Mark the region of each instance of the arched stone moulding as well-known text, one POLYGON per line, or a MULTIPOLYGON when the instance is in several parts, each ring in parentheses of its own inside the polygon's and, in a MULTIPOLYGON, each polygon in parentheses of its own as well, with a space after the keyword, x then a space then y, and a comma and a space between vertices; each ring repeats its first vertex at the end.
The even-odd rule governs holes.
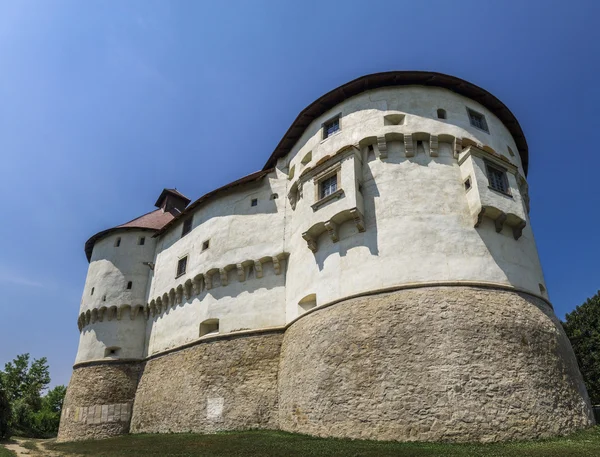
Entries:
POLYGON ((258 279, 263 278, 263 264, 272 263, 274 273, 279 276, 283 271, 283 261, 288 257, 288 253, 283 252, 274 256, 266 256, 259 259, 251 259, 236 263, 229 264, 221 268, 213 267, 203 274, 197 274, 150 301, 146 306, 125 304, 118 306, 104 307, 97 309, 89 310, 81 314, 78 318, 77 322, 80 333, 90 323, 103 322, 105 316, 109 322, 114 318, 120 320, 129 313, 129 317, 133 320, 140 314, 146 319, 157 316, 178 304, 182 304, 184 300, 189 300, 193 297, 216 286, 224 287, 229 284, 229 271, 236 271, 236 275, 239 282, 245 282, 247 278, 246 270, 252 268, 254 272, 254 277, 258 279), (218 275, 218 281, 213 280, 214 275, 218 275))

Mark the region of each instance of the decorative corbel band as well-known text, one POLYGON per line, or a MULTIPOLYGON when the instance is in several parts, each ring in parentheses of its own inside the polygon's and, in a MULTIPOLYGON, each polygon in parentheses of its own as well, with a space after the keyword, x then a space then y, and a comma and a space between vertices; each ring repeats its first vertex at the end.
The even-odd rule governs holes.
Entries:
POLYGON ((404 134, 404 138, 405 156, 408 157, 414 157, 415 154, 412 134, 404 134))
POLYGON ((526 222, 524 221, 523 221, 518 224, 519 225, 513 226, 513 236, 515 240, 518 240, 522 235, 523 230, 526 226, 526 222))
POLYGON ((208 290, 212 289, 212 274, 208 273, 209 274, 204 275, 204 279, 206 288, 208 290))
POLYGON ((307 243, 309 249, 313 252, 317 252, 318 248, 316 241, 308 232, 303 232, 302 237, 307 243))
POLYGON ((438 136, 431 133, 430 138, 430 156, 433 157, 438 157, 438 147, 439 149, 438 136))
POLYGON ((246 279, 246 274, 245 269, 241 263, 237 263, 236 266, 238 278, 240 282, 244 282, 246 279))
POLYGON ((330 220, 330 221, 325 222, 324 225, 333 243, 339 241, 338 231, 338 227, 336 223, 330 220))
POLYGON ((458 156, 462 150, 462 139, 457 137, 455 137, 453 147, 453 155, 455 159, 459 157, 458 156))
POLYGON ((507 215, 503 212, 501 212, 495 220, 495 229, 497 233, 500 233, 507 218, 507 215))
POLYGON ((228 276, 227 272, 224 268, 220 268, 219 271, 220 278, 220 282, 221 286, 225 286, 228 285, 228 276))
POLYGON ((272 257, 273 266, 275 274, 277 275, 281 274, 281 267, 280 262, 278 257, 272 257))
POLYGON ((364 217, 358 209, 355 208, 349 211, 352 217, 359 232, 365 232, 366 229, 364 221, 364 217))
POLYGON ((263 273, 262 264, 260 261, 261 260, 255 260, 254 263, 255 274, 256 278, 261 278, 263 277, 263 273))
POLYGON ((379 152, 379 159, 383 159, 387 158, 388 154, 387 149, 387 145, 386 141, 385 136, 382 135, 377 137, 377 145, 379 152))

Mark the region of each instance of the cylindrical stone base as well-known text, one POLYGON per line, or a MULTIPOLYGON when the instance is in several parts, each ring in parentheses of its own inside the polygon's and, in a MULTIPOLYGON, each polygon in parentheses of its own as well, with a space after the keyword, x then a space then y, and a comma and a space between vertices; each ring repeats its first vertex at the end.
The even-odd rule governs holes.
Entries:
POLYGON ((118 362, 114 361, 78 367, 74 369, 67 391, 63 407, 58 438, 58 442, 105 438, 128 433, 131 418, 131 414, 140 372, 140 362, 118 362))
POLYGON ((492 441, 546 437, 568 433, 594 424, 591 406, 570 343, 549 305, 539 298, 510 291, 471 287, 428 287, 351 299, 313 312, 298 320, 287 329, 283 340, 279 376, 279 427, 284 430, 321 436, 408 441, 492 441))

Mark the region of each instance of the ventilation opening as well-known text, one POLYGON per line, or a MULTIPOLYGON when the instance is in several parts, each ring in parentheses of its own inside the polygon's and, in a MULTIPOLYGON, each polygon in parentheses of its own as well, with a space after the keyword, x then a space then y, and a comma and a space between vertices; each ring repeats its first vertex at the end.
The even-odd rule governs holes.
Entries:
POLYGON ((545 294, 546 294, 546 289, 543 284, 540 283, 539 286, 540 293, 545 294))
POLYGON ((298 306, 298 314, 302 314, 316 307, 316 294, 310 294, 305 297, 299 301, 298 306))
POLYGON ((258 200, 255 198, 251 200, 251 206, 253 207, 257 206, 258 200))
POLYGON ((129 281, 127 284, 127 289, 132 289, 132 281, 129 281))
POLYGON ((304 165, 308 164, 312 159, 312 151, 310 151, 302 158, 301 163, 304 165))
POLYGON ((114 246, 117 247, 119 247, 121 243, 121 239, 119 236, 115 241, 115 242, 114 246))
POLYGON ((443 109, 438 109, 437 112, 437 118, 440 119, 447 119, 447 115, 445 110, 443 109))
POLYGON ((218 334, 219 332, 219 320, 217 319, 209 319, 204 321, 200 324, 200 328, 199 335, 201 337, 207 335, 218 334))
POLYGON ((392 114, 384 116, 384 125, 401 125, 404 123, 405 115, 403 114, 392 114))
POLYGON ((145 245, 145 237, 140 237, 138 243, 140 245, 145 245))
POLYGON ((106 295, 103 295, 102 300, 104 303, 106 300, 106 295))
POLYGON ((471 179, 469 176, 464 182, 465 190, 467 191, 471 189, 471 179))
POLYGON ((277 193, 273 193, 270 198, 271 200, 278 199, 278 195, 277 193))
POLYGON ((90 296, 91 294, 93 296, 95 289, 96 288, 92 287, 91 292, 90 296))
POLYGON ((512 157, 516 156, 515 155, 513 151, 510 147, 511 146, 507 146, 509 154, 512 157))
POLYGON ((108 347, 105 349, 104 356, 106 357, 110 357, 115 358, 119 357, 121 352, 121 348, 119 347, 108 347))
POLYGON ((210 240, 205 240, 202 245, 202 251, 207 250, 209 248, 210 240))

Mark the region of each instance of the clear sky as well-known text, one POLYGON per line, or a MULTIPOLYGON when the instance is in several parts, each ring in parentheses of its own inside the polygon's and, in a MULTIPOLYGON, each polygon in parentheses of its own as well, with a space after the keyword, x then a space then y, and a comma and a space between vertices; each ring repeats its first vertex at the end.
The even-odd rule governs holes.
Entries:
POLYGON ((360 75, 387 70, 427 70, 447 73, 473 82, 498 96, 520 120, 530 146, 531 217, 551 298, 559 318, 600 289, 599 203, 600 155, 596 136, 600 122, 600 52, 599 1, 502 0, 457 1, 244 1, 48 1, 0 0, 0 189, 3 203, 0 215, 0 367, 20 352, 49 358, 53 383, 68 383, 78 343, 77 316, 88 265, 82 248, 87 238, 102 229, 117 225, 153 209, 153 204, 163 187, 175 187, 192 199, 261 167, 300 110, 324 93, 360 75))

